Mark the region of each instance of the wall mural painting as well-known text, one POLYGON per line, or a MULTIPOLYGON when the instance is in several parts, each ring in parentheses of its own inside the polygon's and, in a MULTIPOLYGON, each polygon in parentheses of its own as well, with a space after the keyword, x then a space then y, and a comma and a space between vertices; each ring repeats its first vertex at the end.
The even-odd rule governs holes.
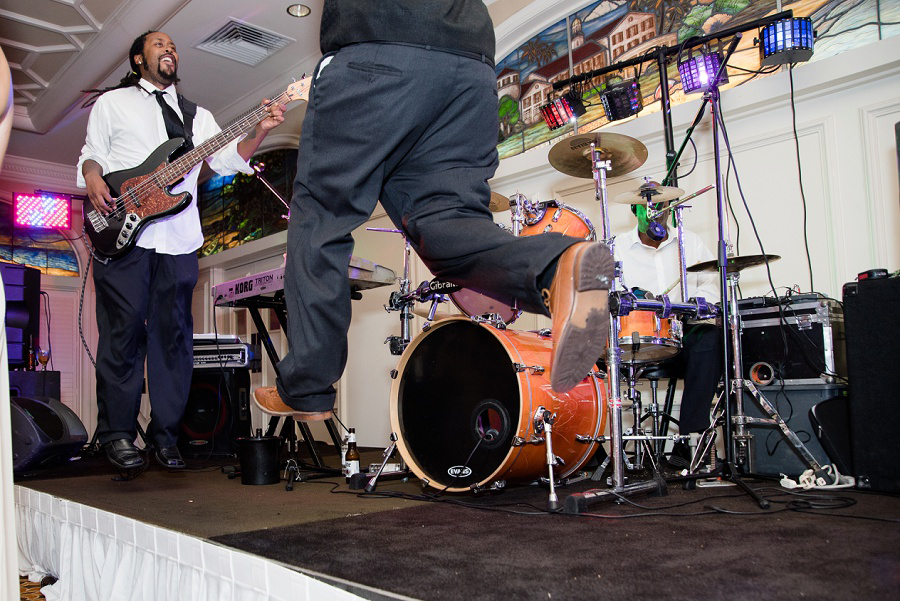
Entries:
MULTIPOLYGON (((551 97, 553 82, 642 56, 661 46, 675 48, 692 37, 704 36, 779 12, 775 0, 602 0, 590 4, 546 28, 498 62, 496 67, 500 125, 498 149, 501 158, 506 158, 573 132, 574 124, 550 131, 539 110, 551 97)), ((900 3, 896 0, 802 0, 797 2, 782 2, 782 10, 792 10, 795 17, 811 17, 816 32, 814 61, 900 33, 900 3)), ((660 77, 655 59, 641 65, 595 78, 584 89, 582 97, 587 111, 578 121, 578 132, 583 133, 608 125, 597 91, 601 86, 635 78, 639 81, 644 108, 640 115, 659 111, 660 77)), ((775 68, 760 70, 756 31, 746 31, 729 64, 729 82, 721 87, 726 89, 779 70, 775 68)), ((675 59, 669 61, 666 77, 673 105, 689 100, 682 92, 675 59)))
MULTIPOLYGON (((255 176, 243 175, 220 176, 215 174, 200 185, 198 202, 205 242, 199 252, 199 257, 207 256, 287 229, 288 220, 283 217, 288 211, 278 198, 255 176)), ((262 153, 253 159, 253 164, 262 165, 261 175, 286 201, 290 202, 292 184, 296 172, 297 150, 275 150, 262 153)))
POLYGON ((47 229, 17 227, 13 226, 13 204, 0 202, 0 262, 10 262, 37 268, 45 275, 79 277, 79 267, 76 254, 66 237, 73 237, 73 233, 47 229))

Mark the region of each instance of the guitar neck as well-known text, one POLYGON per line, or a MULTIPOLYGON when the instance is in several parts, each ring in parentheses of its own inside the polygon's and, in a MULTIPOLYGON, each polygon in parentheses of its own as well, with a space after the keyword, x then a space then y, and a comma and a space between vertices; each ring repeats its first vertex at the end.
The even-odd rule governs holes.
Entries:
POLYGON ((161 170, 158 174, 165 183, 170 183, 178 180, 199 163, 223 148, 235 139, 252 129, 268 116, 267 107, 277 104, 286 103, 289 99, 286 93, 283 93, 263 106, 258 107, 248 113, 214 136, 206 140, 161 170))

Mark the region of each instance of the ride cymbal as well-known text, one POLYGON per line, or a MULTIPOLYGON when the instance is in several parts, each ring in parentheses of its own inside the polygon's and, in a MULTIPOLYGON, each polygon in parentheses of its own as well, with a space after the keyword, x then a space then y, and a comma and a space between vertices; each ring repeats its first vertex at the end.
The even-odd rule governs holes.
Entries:
MULTIPOLYGON (((727 271, 732 273, 780 259, 779 255, 768 254, 764 255, 758 255, 736 256, 727 258, 727 263, 726 267, 727 271)), ((716 259, 698 263, 694 265, 687 267, 687 272, 717 272, 719 267, 716 259)))
POLYGON ((548 155, 549 162, 556 170, 575 177, 593 179, 591 155, 591 143, 593 142, 598 151, 599 160, 610 160, 610 167, 607 171, 607 177, 613 177, 629 173, 638 168, 646 161, 648 154, 646 146, 637 139, 622 134, 594 132, 586 134, 580 134, 563 139, 552 147, 548 155))
POLYGON ((642 204, 665 202, 677 199, 684 194, 684 190, 676 187, 662 186, 656 182, 648 181, 637 189, 619 194, 614 197, 613 201, 617 203, 635 205, 642 204))

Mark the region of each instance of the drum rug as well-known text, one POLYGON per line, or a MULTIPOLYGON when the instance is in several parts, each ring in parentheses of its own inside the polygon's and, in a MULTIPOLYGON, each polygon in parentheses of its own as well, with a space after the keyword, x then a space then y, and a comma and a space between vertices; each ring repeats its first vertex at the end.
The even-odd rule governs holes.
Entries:
MULTIPOLYGON (((213 537, 216 542, 285 563, 369 599, 406 598, 429 600, 477 599, 481 600, 614 599, 816 599, 891 599, 900 584, 900 548, 897 544, 900 499, 848 491, 820 491, 797 497, 770 485, 759 490, 772 501, 772 509, 763 512, 750 497, 733 487, 698 488, 690 491, 671 486, 667 497, 633 497, 620 504, 608 503, 590 507, 591 515, 546 514, 547 489, 523 487, 484 497, 457 495, 414 507, 213 537)), ((561 500, 574 490, 559 490, 561 500)))

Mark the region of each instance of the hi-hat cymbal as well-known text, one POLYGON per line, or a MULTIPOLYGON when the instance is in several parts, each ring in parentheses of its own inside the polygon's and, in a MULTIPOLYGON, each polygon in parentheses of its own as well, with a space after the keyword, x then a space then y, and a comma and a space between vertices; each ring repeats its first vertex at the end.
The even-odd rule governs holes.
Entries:
POLYGON ((510 210, 510 202, 508 198, 498 193, 492 191, 490 196, 489 209, 492 212, 501 212, 510 210))
POLYGON ((671 201, 680 197, 684 194, 684 190, 676 187, 664 186, 652 181, 648 181, 635 190, 622 193, 615 196, 613 201, 617 203, 634 205, 639 204, 655 203, 671 201))
MULTIPOLYGON (((734 273, 752 267, 764 264, 767 262, 776 261, 781 258, 779 255, 768 254, 764 255, 753 255, 728 257, 726 266, 727 272, 734 273)), ((718 264, 717 260, 709 260, 687 267, 687 272, 718 272, 718 264)))
POLYGON ((606 176, 613 177, 628 173, 638 168, 646 161, 648 154, 646 146, 637 139, 622 134, 593 132, 592 133, 575 135, 564 139, 553 146, 548 155, 549 162, 556 170, 575 177, 591 179, 593 175, 590 145, 594 142, 600 160, 609 160, 611 164, 606 176))

